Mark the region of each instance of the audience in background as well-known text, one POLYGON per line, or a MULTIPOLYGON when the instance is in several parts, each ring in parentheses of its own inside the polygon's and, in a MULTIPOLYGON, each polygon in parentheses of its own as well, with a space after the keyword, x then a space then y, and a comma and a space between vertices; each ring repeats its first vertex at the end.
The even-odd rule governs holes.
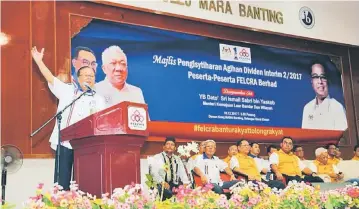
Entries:
POLYGON ((330 164, 328 164, 328 153, 327 149, 321 147, 315 150, 316 160, 315 160, 310 164, 309 168, 321 178, 322 178, 324 182, 336 182, 341 181, 344 177, 344 173, 340 172, 336 165, 330 164))
POLYGON ((331 144, 328 144, 326 148, 328 151, 328 164, 331 164, 336 165, 340 162, 340 158, 339 160, 336 155, 337 145, 333 143, 329 143, 331 144))
POLYGON ((304 157, 304 150, 302 146, 298 145, 297 145, 293 147, 293 151, 296 156, 302 161, 306 160, 304 157))
POLYGON ((230 161, 232 157, 233 156, 237 155, 238 151, 237 146, 235 145, 233 145, 229 147, 228 152, 228 156, 222 160, 227 163, 228 167, 230 165, 230 161))
POLYGON ((359 145, 356 145, 354 148, 354 155, 352 159, 353 160, 359 161, 359 145))

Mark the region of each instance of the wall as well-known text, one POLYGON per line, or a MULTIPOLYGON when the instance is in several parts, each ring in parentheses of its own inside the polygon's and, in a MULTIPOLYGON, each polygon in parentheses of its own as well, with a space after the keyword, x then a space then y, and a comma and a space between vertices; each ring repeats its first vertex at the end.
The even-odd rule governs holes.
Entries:
MULTIPOLYGON (((344 65, 343 76, 347 113, 350 127, 344 136, 350 145, 343 148, 345 157, 351 156, 353 143, 354 145, 358 137, 358 130, 359 82, 359 62, 356 58, 359 54, 359 48, 337 44, 324 43, 306 39, 294 38, 272 34, 267 34, 238 28, 219 25, 215 27, 205 21, 195 21, 190 18, 185 19, 135 10, 123 6, 123 8, 90 2, 63 2, 48 1, 44 2, 2 2, 1 12, 2 30, 11 37, 10 43, 2 47, 1 62, 1 116, 2 130, 1 134, 2 144, 13 144, 19 147, 27 158, 52 158, 53 154, 49 148, 48 139, 54 124, 53 122, 32 138, 29 137, 30 133, 40 126, 56 112, 56 100, 49 91, 47 85, 32 60, 29 50, 32 46, 45 47, 46 51, 44 60, 53 73, 68 80, 70 61, 70 39, 78 31, 92 18, 97 18, 120 22, 130 23, 155 27, 238 41, 242 41, 266 45, 340 56, 344 65), (14 10, 18 15, 14 16, 14 10)), ((161 150, 161 143, 154 142, 163 138, 151 138, 146 144, 142 151, 143 157, 161 150)), ((225 155, 228 144, 221 144, 218 153, 221 157, 225 155)), ((345 37, 349 39, 351 34, 346 33, 345 37)), ((333 27, 333 31, 338 29, 333 27)), ((311 145, 308 149, 313 149, 311 145)))
POLYGON ((338 1, 246 1, 221 0, 219 1, 203 0, 198 0, 194 1, 188 0, 166 1, 127 1, 107 0, 108 4, 120 5, 120 4, 134 7, 140 10, 150 10, 160 14, 178 15, 184 18, 196 18, 202 21, 210 21, 222 24, 227 24, 232 26, 262 31, 262 32, 275 33, 287 36, 298 37, 304 37, 327 42, 341 43, 359 46, 359 38, 357 35, 359 32, 359 24, 357 21, 357 12, 359 8, 359 2, 347 2, 343 3, 338 1), (312 18, 314 23, 312 28, 307 29, 301 24, 300 17, 300 10, 304 7, 311 9, 312 18), (277 14, 274 19, 269 19, 267 13, 277 14), (259 11, 259 15, 254 15, 255 11, 259 11), (344 22, 349 27, 343 27, 344 22))

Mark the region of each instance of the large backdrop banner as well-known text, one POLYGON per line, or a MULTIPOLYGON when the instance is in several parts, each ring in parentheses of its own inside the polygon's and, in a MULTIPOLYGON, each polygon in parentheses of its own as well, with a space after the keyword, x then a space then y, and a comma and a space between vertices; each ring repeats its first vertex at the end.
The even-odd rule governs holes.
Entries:
MULTIPOLYGON (((98 20, 93 20, 71 40, 73 63, 75 59, 85 64, 91 64, 96 71, 96 92, 104 96, 107 104, 111 106, 123 101, 129 101, 148 104, 150 136, 172 136, 195 139, 214 138, 212 139, 234 140, 242 137, 259 140, 277 140, 284 136, 292 136, 295 140, 313 142, 338 139, 347 128, 347 123, 340 69, 336 61, 341 58, 325 55, 219 39, 149 27, 98 20)), ((72 69, 73 80, 77 80, 75 63, 72 69)))

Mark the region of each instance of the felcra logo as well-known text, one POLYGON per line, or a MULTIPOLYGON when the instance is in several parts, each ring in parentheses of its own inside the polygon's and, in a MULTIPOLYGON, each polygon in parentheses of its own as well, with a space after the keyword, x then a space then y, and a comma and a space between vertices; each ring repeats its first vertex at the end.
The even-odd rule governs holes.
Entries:
POLYGON ((133 130, 146 130, 147 128, 147 116, 145 108, 129 106, 128 109, 128 127, 133 130))
POLYGON ((250 48, 224 44, 219 44, 220 52, 220 59, 222 60, 239 62, 244 63, 251 63, 251 53, 250 48))

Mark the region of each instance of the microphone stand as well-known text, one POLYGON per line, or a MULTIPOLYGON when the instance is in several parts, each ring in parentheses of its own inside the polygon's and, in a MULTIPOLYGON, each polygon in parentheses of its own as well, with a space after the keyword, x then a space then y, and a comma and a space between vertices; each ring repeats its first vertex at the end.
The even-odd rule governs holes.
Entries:
POLYGON ((5 191, 7 175, 7 170, 5 162, 4 165, 2 169, 1 188, 2 186, 2 198, 1 196, 2 201, 2 205, 6 204, 5 203, 5 191))
POLYGON ((86 91, 85 91, 82 93, 69 104, 63 108, 63 109, 58 112, 41 126, 30 135, 30 137, 32 137, 38 133, 41 130, 55 118, 57 119, 58 129, 58 141, 56 155, 56 182, 60 184, 60 149, 61 139, 60 135, 61 127, 62 114, 66 109, 72 105, 85 94, 90 90, 86 91))

